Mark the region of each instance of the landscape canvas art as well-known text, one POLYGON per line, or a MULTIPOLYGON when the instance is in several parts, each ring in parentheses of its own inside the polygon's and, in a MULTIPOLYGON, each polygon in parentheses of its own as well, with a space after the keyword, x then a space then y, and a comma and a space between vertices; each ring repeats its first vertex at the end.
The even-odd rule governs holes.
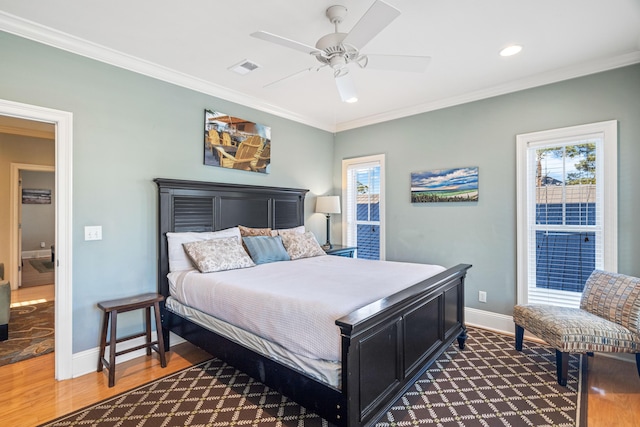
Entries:
POLYGON ((478 201, 478 167, 465 167, 467 168, 445 169, 424 171, 411 173, 411 203, 437 202, 463 202, 478 201))
POLYGON ((271 160, 271 131, 270 127, 224 113, 212 110, 206 109, 204 120, 204 165, 263 173, 269 173, 271 160))

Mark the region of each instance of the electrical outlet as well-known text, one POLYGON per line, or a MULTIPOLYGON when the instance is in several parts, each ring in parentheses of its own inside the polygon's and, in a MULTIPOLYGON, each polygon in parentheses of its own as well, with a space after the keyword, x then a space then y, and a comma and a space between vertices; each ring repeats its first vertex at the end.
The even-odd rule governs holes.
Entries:
POLYGON ((94 240, 102 240, 102 227, 100 226, 86 226, 84 227, 85 235, 85 241, 94 240))
POLYGON ((479 302, 486 303, 487 301, 487 293, 484 291, 479 291, 479 297, 478 295, 479 301, 479 302))

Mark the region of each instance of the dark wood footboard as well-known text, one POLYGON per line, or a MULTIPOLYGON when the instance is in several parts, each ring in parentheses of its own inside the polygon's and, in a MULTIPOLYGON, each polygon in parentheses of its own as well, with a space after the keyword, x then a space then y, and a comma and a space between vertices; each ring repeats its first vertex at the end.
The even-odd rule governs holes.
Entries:
POLYGON ((463 349, 466 332, 464 324, 464 281, 466 272, 472 265, 460 264, 403 291, 364 307, 340 319, 335 323, 341 328, 343 340, 343 390, 348 402, 348 425, 353 426, 367 425, 377 420, 417 379, 455 339, 459 339, 459 345, 463 349))

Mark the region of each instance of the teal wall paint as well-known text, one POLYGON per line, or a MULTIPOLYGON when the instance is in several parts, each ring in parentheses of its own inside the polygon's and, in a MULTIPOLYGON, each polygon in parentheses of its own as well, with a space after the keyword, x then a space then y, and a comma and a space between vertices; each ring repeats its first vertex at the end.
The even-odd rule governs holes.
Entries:
POLYGON ((386 243, 387 259, 441 264, 449 266, 462 262, 474 264, 467 279, 466 306, 509 315, 516 299, 516 134, 616 119, 619 123, 618 191, 619 201, 619 272, 640 276, 640 222, 636 220, 640 207, 640 167, 640 64, 488 99, 339 133, 335 141, 334 188, 341 189, 340 163, 344 158, 386 153, 386 243), (465 166, 479 166, 479 202, 466 204, 410 204, 410 172, 425 170, 465 166), (478 290, 488 291, 487 304, 478 302, 478 290))
MULTIPOLYGON (((0 71, 0 99, 73 112, 73 353, 93 348, 98 345, 100 314, 96 302, 156 290, 157 204, 156 187, 152 181, 155 177, 304 188, 311 190, 307 198, 307 226, 322 240, 324 236, 324 216, 312 213, 316 194, 324 194, 332 188, 330 172, 333 166, 333 134, 239 105, 150 78, 96 61, 0 32, 0 49, 2 60, 0 71), (205 108, 211 108, 271 126, 273 144, 271 173, 267 175, 203 166, 203 121, 205 108), (88 225, 103 225, 103 241, 83 241, 84 229, 88 225)), ((119 323, 124 334, 140 327, 141 314, 134 312, 124 314, 119 323)))
MULTIPOLYGON (((638 65, 343 132, 334 135, 237 104, 189 90, 0 32, 0 98, 74 113, 73 296, 73 353, 97 347, 99 315, 95 302, 156 289, 156 191, 151 179, 159 177, 309 188, 307 224, 322 242, 324 234, 324 217, 313 213, 314 195, 341 192, 341 159, 380 153, 386 153, 387 229, 387 259, 452 265, 462 261, 474 264, 468 275, 467 306, 509 315, 515 300, 515 135, 522 133, 614 119, 619 120, 619 271, 639 276, 640 224, 636 219, 640 204, 637 186, 640 175, 640 69, 638 65), (202 166, 202 109, 213 108, 272 126, 274 145, 273 174, 262 175, 202 166), (479 166, 480 201, 474 205, 411 205, 409 197, 410 171, 456 166, 479 166), (87 243, 82 239, 84 225, 103 225, 104 241, 87 243), (477 303, 477 290, 488 291, 488 304, 477 303)), ((119 323, 126 329, 136 328, 140 321, 131 314, 119 323)), ((339 241, 340 237, 335 229, 332 240, 339 241)))

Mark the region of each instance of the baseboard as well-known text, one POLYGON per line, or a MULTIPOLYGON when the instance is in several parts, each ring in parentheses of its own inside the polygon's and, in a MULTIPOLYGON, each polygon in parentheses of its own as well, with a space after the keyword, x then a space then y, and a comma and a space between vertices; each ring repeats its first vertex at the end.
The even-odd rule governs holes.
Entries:
POLYGON ((51 250, 49 249, 42 249, 38 250, 28 251, 23 251, 21 254, 22 259, 48 258, 52 257, 51 256, 51 250))
POLYGON ((465 307, 465 324, 471 326, 475 326, 501 333, 514 335, 514 325, 512 316, 486 311, 468 307, 465 307))
MULTIPOLYGON (((468 307, 465 307, 465 325, 474 326, 500 333, 508 335, 515 336, 515 328, 512 316, 477 309, 468 307)), ((525 331, 525 338, 535 341, 543 342, 541 339, 525 331)))
MULTIPOLYGON (((73 364, 72 377, 75 378, 89 373, 96 372, 99 355, 99 347, 98 347, 73 354, 73 364)), ((146 355, 146 349, 139 350, 130 352, 117 357, 116 364, 139 357, 146 355)), ((145 337, 140 337, 118 345, 118 351, 138 346, 145 343, 145 337)), ((170 335, 170 343, 172 347, 186 341, 182 338, 172 333, 170 335)), ((152 334, 152 342, 157 336, 155 330, 152 334)), ((108 359, 109 349, 107 346, 105 357, 108 359)))

